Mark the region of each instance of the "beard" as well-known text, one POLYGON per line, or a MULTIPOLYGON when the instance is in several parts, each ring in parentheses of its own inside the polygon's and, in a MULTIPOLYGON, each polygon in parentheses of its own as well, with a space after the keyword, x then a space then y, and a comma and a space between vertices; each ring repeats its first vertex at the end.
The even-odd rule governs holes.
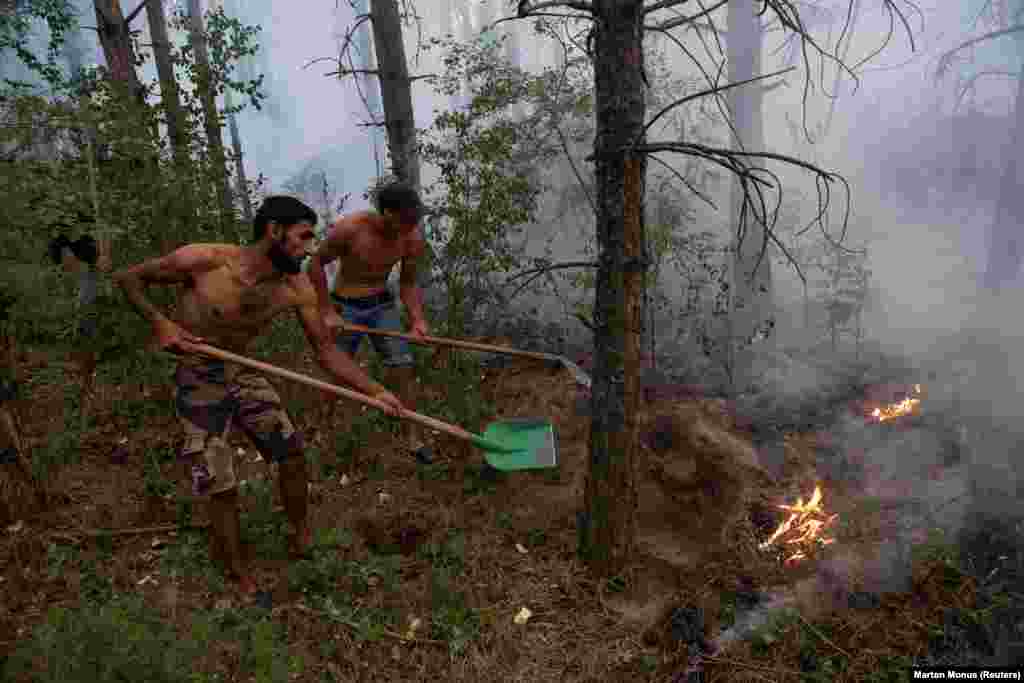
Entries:
POLYGON ((268 257, 275 269, 280 272, 286 274, 293 275, 297 274, 301 271, 302 259, 297 259, 287 254, 282 246, 281 241, 274 241, 271 245, 268 251, 268 257))

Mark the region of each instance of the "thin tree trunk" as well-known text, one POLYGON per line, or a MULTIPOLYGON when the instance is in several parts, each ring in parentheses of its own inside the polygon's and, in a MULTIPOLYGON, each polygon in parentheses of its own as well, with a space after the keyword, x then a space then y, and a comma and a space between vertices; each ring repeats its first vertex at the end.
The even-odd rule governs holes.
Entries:
MULTIPOLYGON (((773 313, 773 300, 771 270, 771 250, 767 250, 758 264, 765 236, 765 227, 755 219, 749 207, 744 218, 746 232, 742 242, 738 239, 734 242, 731 315, 726 346, 734 391, 744 391, 753 380, 753 364, 756 350, 764 349, 769 339, 760 337, 773 313)), ((740 0, 729 5, 727 43, 730 83, 754 78, 761 73, 761 54, 762 30, 758 11, 760 4, 749 0, 740 0)), ((729 100, 740 148, 746 151, 763 151, 764 145, 762 108, 763 94, 760 87, 748 86, 731 90, 729 100)), ((739 181, 734 179, 732 194, 733 227, 738 227, 743 194, 739 181)))
POLYGON ((1015 104, 1015 118, 1008 147, 1005 155, 994 222, 990 230, 988 261, 982 284, 987 290, 996 291, 1016 277, 1020 269, 1022 259, 1020 233, 1021 227, 1024 223, 1024 203, 1020 196, 1020 189, 1024 183, 1024 172, 1021 162, 1024 157, 1024 67, 1018 76, 1015 104))
POLYGON ((636 453, 637 363, 642 325, 641 294, 644 269, 642 258, 644 240, 643 183, 646 167, 646 157, 630 154, 629 148, 642 134, 645 112, 643 33, 643 3, 639 0, 595 0, 595 52, 594 61, 596 106, 595 173, 597 192, 596 230, 599 253, 594 312, 595 336, 589 464, 585 490, 584 510, 579 523, 579 554, 597 574, 608 576, 621 572, 629 562, 635 549, 636 513, 635 457, 636 453))
POLYGON ((202 104, 205 135, 207 139, 208 154, 216 176, 216 187, 218 203, 222 211, 222 227, 226 228, 232 219, 233 209, 232 195, 229 183, 226 155, 223 142, 221 122, 217 106, 215 86, 210 67, 202 11, 199 0, 187 0, 189 34, 197 71, 197 87, 202 104))
MULTIPOLYGON (((237 179, 237 191, 242 201, 243 214, 247 222, 253 220, 253 211, 250 194, 249 194, 244 166, 242 146, 238 127, 236 114, 229 111, 227 115, 237 179)), ((230 91, 225 91, 225 108, 231 110, 232 100, 230 91)))
POLYGON ((174 75, 170 49, 171 47, 163 5, 159 0, 151 0, 145 4, 161 92, 161 100, 166 116, 166 123, 175 163, 179 170, 188 167, 188 147, 184 112, 181 103, 177 81, 174 75))
POLYGON ((375 53, 382 96, 389 153, 393 172, 398 179, 410 185, 418 191, 420 186, 420 166, 410 80, 406 58, 401 22, 397 0, 371 0, 371 6, 375 53))

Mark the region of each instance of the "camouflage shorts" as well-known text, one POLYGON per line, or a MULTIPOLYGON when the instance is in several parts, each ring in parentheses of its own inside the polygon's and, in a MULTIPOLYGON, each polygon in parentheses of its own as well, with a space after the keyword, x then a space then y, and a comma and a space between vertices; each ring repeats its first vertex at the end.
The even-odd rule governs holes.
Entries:
POLYGON ((261 375, 219 361, 191 360, 179 362, 174 379, 177 388, 175 400, 176 411, 185 431, 185 443, 180 456, 192 466, 193 494, 199 496, 228 491, 237 487, 232 451, 227 442, 228 431, 237 424, 266 459, 273 462, 281 462, 293 455, 302 453, 302 437, 283 408, 276 391, 266 378, 261 375))

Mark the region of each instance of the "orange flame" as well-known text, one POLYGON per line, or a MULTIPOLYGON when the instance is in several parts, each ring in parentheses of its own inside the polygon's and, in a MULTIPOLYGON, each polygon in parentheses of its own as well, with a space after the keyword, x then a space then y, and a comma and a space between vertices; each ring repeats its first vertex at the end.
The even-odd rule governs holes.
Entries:
MULTIPOLYGON (((916 408, 920 405, 920 398, 913 397, 909 397, 899 402, 881 408, 877 408, 872 412, 872 416, 880 422, 907 415, 913 413, 916 408)), ((914 387, 914 396, 920 396, 921 392, 921 385, 917 383, 914 387)))
MULTIPOLYGON (((823 495, 820 486, 816 486, 809 501, 805 504, 801 496, 794 505, 778 505, 779 508, 790 512, 789 517, 780 524, 767 540, 758 546, 764 551, 773 545, 794 545, 807 547, 812 544, 829 545, 836 539, 823 537, 822 532, 839 516, 835 514, 827 516, 821 504, 823 495)), ((805 551, 798 549, 784 560, 787 565, 806 558, 805 551)))

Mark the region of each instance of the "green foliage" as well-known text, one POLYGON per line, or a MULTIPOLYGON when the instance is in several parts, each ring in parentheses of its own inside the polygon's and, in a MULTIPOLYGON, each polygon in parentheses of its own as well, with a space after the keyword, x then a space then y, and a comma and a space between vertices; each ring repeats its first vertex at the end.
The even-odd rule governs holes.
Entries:
POLYGON ((462 44, 448 40, 434 40, 431 46, 445 50, 444 63, 447 70, 435 85, 439 93, 451 97, 468 90, 468 107, 437 113, 421 147, 422 160, 439 168, 440 178, 427 189, 431 211, 428 223, 428 235, 437 245, 434 264, 446 293, 444 329, 451 336, 461 336, 475 321, 482 304, 496 304, 492 276, 515 268, 523 250, 512 241, 523 234, 523 226, 535 220, 542 185, 536 168, 557 153, 552 143, 538 144, 536 121, 518 115, 517 110, 539 100, 545 89, 540 81, 502 58, 500 44, 462 44))
POLYGON ((241 514, 242 534, 245 543, 251 544, 253 551, 262 557, 283 558, 287 557, 287 519, 273 508, 273 490, 271 480, 259 478, 247 480, 242 490, 250 499, 250 503, 241 514))
POLYGON ((152 681, 156 683, 186 683, 193 680, 192 674, 194 662, 203 652, 204 642, 179 637, 172 626, 159 615, 145 606, 141 598, 136 596, 120 596, 103 604, 87 603, 77 609, 51 608, 44 623, 35 629, 31 638, 16 651, 6 671, 10 675, 32 673, 32 680, 42 683, 118 683, 122 681, 152 681))
POLYGON ((215 565, 209 555, 208 543, 204 534, 196 531, 183 532, 171 543, 167 546, 161 556, 161 572, 167 577, 198 577, 216 593, 222 592, 226 586, 222 572, 215 565))
MULTIPOLYGON (((68 80, 58 62, 67 34, 78 27, 73 5, 67 0, 19 0, 16 11, 9 13, 0 13, 0 60, 5 58, 9 52, 13 52, 19 62, 48 86, 56 90, 66 86, 68 80), (34 53, 29 46, 30 38, 41 25, 45 25, 48 35, 46 54, 42 56, 34 53)), ((31 89, 31 83, 4 78, 3 82, 7 89, 16 93, 31 89)), ((9 94, 0 90, 0 97, 9 94)))

